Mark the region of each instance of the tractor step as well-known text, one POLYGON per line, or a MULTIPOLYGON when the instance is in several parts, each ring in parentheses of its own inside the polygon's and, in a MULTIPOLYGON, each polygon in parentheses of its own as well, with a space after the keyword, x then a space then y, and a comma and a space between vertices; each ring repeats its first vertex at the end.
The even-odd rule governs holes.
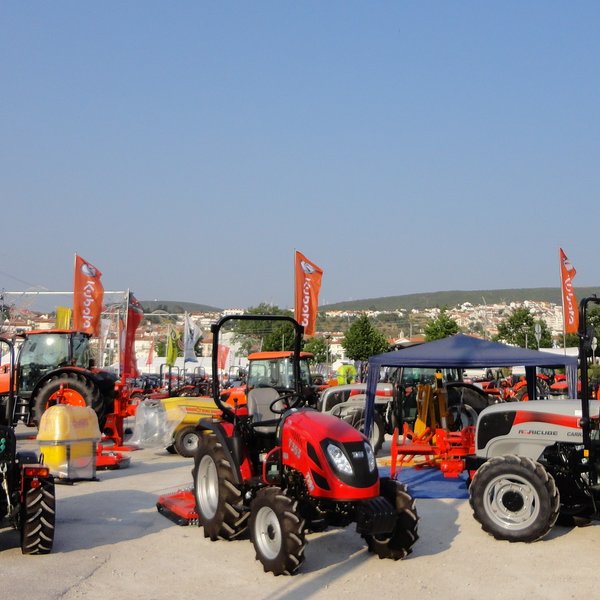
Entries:
POLYGON ((192 490, 178 490, 177 492, 160 496, 156 504, 157 509, 159 513, 181 526, 192 525, 197 525, 199 522, 199 517, 195 505, 195 499, 192 490))

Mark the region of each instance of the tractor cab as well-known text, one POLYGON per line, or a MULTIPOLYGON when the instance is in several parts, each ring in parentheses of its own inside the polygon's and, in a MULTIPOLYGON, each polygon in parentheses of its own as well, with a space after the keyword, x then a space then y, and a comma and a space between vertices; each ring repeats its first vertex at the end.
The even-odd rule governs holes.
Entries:
POLYGON ((74 366, 84 369, 89 369, 92 363, 89 343, 90 335, 81 332, 64 330, 54 330, 50 331, 32 331, 19 335, 22 339, 17 361, 18 369, 16 383, 20 397, 30 397, 39 381, 53 371, 61 367, 74 366))
MULTIPOLYGON (((250 354, 248 358, 249 362, 249 370, 247 384, 249 390, 256 387, 271 387, 283 392, 296 389, 296 382, 294 378, 293 359, 293 352, 289 351, 279 352, 259 352, 250 354)), ((308 361, 313 358, 313 354, 306 352, 299 352, 299 374, 301 386, 311 386, 311 378, 308 361)))
MULTIPOLYGON (((253 352, 248 355, 248 370, 246 380, 239 385, 228 387, 221 391, 221 399, 230 406, 236 404, 240 406, 246 404, 248 393, 255 388, 271 388, 282 394, 291 393, 297 388, 293 365, 294 351, 266 351, 264 352, 253 352)), ((299 386, 298 391, 304 395, 307 403, 311 405, 317 404, 309 366, 309 361, 315 356, 310 352, 299 352, 298 358, 299 386)))

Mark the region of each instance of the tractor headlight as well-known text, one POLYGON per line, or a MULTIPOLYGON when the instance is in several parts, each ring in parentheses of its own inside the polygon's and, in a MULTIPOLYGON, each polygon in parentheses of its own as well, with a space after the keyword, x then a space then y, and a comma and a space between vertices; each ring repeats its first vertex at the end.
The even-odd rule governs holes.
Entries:
POLYGON ((332 443, 329 443, 326 448, 327 455, 332 465, 338 472, 350 475, 353 475, 353 468, 349 460, 340 447, 332 443))
POLYGON ((369 471, 372 472, 376 469, 376 462, 374 453, 371 444, 365 442, 364 446, 365 446, 366 457, 367 457, 369 471))

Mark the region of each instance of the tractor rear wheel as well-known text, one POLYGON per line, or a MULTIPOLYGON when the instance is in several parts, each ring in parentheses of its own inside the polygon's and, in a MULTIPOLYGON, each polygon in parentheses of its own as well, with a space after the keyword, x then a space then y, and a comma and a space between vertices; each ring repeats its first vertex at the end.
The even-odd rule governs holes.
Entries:
MULTIPOLYGON (((384 442, 385 430, 385 426, 382 418, 380 414, 377 410, 374 410, 371 434, 370 439, 375 455, 380 450, 384 442)), ((350 413, 343 417, 343 420, 362 433, 364 433, 365 421, 365 415, 364 410, 359 409, 350 413)))
POLYGON ((197 431, 195 426, 186 426, 175 433, 173 446, 178 454, 187 458, 193 457, 202 441, 201 434, 197 431))
POLYGON ((473 510, 475 519, 481 524, 482 529, 496 538, 513 542, 533 542, 545 536, 555 523, 559 515, 560 503, 559 493, 553 478, 541 464, 529 458, 512 455, 491 458, 477 470, 470 485, 470 504, 473 510))
POLYGON ((32 487, 26 492, 20 515, 20 529, 21 549, 23 554, 49 554, 52 548, 54 538, 55 518, 55 488, 53 479, 39 479, 40 487, 32 487))
POLYGON ((256 552, 256 559, 262 563, 265 572, 271 572, 275 575, 294 575, 304 560, 304 551, 306 544, 304 529, 304 520, 298 516, 298 502, 289 497, 284 490, 278 487, 267 487, 258 491, 250 507, 251 512, 249 525, 250 537, 256 552))
POLYGON ((106 410, 105 399, 101 395, 98 386, 89 378, 74 372, 64 372, 52 377, 41 386, 33 399, 34 413, 34 421, 38 426, 45 410, 51 406, 61 403, 78 406, 89 406, 95 411, 101 430, 106 419, 106 410))
POLYGON ((412 552, 412 547, 418 538, 417 528, 419 519, 416 509, 415 500, 409 493, 405 485, 393 479, 383 477, 380 482, 381 495, 385 498, 396 508, 397 520, 392 533, 380 535, 362 535, 367 542, 369 552, 375 553, 381 558, 389 558, 395 560, 403 559, 412 552))
POLYGON ((246 529, 249 513, 242 508, 242 494, 235 482, 233 466, 219 441, 214 434, 209 434, 196 454, 193 473, 195 500, 199 515, 199 523, 204 529, 204 535, 214 541, 218 539, 232 540, 246 529))

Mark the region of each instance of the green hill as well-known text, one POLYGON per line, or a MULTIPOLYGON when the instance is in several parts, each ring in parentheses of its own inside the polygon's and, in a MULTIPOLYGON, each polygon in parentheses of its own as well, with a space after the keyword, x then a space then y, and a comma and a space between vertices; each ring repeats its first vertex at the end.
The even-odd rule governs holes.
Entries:
POLYGON ((154 300, 152 301, 144 300, 139 302, 142 306, 145 313, 150 313, 156 310, 162 310, 168 313, 180 313, 219 312, 223 309, 207 305, 197 303, 166 300, 154 300))
MULTIPOLYGON (((460 291, 461 290, 423 293, 348 301, 319 306, 319 311, 334 310, 376 310, 417 309, 451 307, 468 302, 474 305, 518 302, 522 302, 526 300, 551 302, 557 304, 561 304, 561 293, 560 288, 534 288, 460 291)), ((600 287, 589 287, 575 288, 575 292, 578 299, 594 294, 600 295, 600 287)))
MULTIPOLYGON (((468 302, 474 305, 519 302, 527 300, 551 302, 557 304, 561 304, 561 292, 558 288, 530 288, 486 290, 459 290, 422 293, 346 301, 319 306, 319 311, 344 310, 375 310, 418 309, 452 307, 468 302)), ((168 313, 201 312, 221 312, 221 308, 198 303, 167 300, 142 300, 144 312, 149 313, 156 310, 163 310, 168 313)), ((575 292, 578 299, 594 294, 600 295, 600 286, 575 288, 575 292)))

